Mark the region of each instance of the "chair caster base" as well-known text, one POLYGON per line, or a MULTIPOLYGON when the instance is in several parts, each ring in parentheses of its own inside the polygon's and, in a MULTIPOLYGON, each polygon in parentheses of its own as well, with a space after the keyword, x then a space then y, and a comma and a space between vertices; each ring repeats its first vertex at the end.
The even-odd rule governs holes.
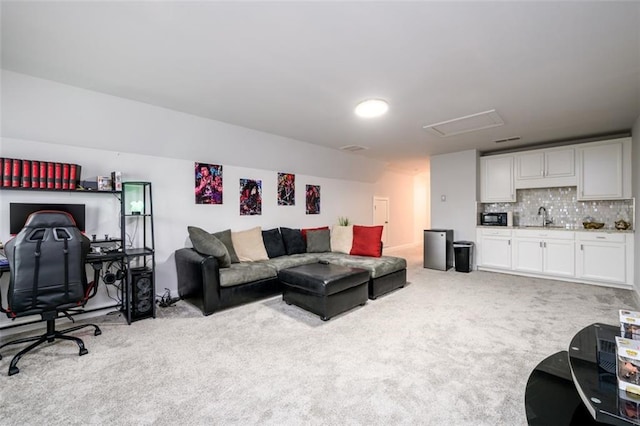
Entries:
POLYGON ((19 373, 19 368, 15 366, 11 366, 9 367, 8 376, 11 376, 19 373))
POLYGON ((79 352, 79 356, 82 356, 87 354, 88 352, 89 351, 85 348, 81 348, 79 352))
POLYGON ((100 329, 96 329, 94 333, 94 336, 98 336, 102 334, 102 333, 100 329))
POLYGON ((331 318, 327 317, 321 317, 321 320, 326 322, 327 321, 331 318))

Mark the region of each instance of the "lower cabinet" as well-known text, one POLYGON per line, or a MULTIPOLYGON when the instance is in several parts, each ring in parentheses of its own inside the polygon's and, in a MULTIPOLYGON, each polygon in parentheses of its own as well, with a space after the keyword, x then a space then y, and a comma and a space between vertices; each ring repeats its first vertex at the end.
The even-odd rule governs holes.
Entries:
POLYGON ((585 283, 629 287, 633 285, 634 273, 633 268, 634 242, 632 233, 625 233, 590 231, 570 231, 558 229, 505 229, 477 228, 477 264, 479 269, 494 270, 522 275, 541 276, 585 283))
POLYGON ((575 273, 575 262, 574 233, 565 231, 515 230, 513 244, 513 269, 517 271, 548 274, 558 276, 573 277, 575 273))
POLYGON ((510 270, 512 266, 511 230, 507 229, 479 229, 477 232, 477 248, 476 252, 478 253, 477 265, 489 268, 505 269, 510 270))
POLYGON ((576 243, 577 261, 577 276, 582 279, 615 283, 627 284, 628 268, 628 263, 633 260, 628 258, 626 234, 588 234, 583 235, 579 235, 576 243))

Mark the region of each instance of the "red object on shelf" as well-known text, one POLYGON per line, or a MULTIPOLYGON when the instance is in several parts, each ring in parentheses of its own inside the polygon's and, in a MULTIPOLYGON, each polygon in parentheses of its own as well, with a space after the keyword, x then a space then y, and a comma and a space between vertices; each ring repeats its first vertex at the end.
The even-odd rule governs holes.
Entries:
POLYGON ((31 161, 31 187, 34 188, 39 188, 39 174, 40 166, 39 161, 31 161))
POLYGON ((54 182, 55 184, 54 188, 57 189, 62 189, 62 164, 60 163, 55 163, 55 178, 54 182))
POLYGON ((69 189, 76 189, 77 182, 78 178, 78 171, 79 167, 75 164, 71 164, 69 170, 69 189))
POLYGON ((12 162, 12 175, 11 186, 14 187, 20 187, 21 179, 21 177, 22 161, 18 159, 13 159, 12 162))
POLYGON ((49 189, 53 189, 54 187, 54 163, 50 162, 48 163, 47 164, 47 183, 46 188, 49 189))
POLYGON ((69 167, 70 165, 66 163, 62 163, 62 189, 69 189, 69 181, 70 171, 69 167))
POLYGON ((22 160, 22 175, 21 177, 22 187, 26 188, 30 188, 31 186, 31 161, 29 160, 22 160))
POLYGON ((12 160, 7 158, 3 158, 5 159, 2 159, 2 171, 3 169, 2 182, 4 187, 11 187, 11 182, 12 160))
POLYGON ((45 189, 47 186, 47 167, 48 163, 41 160, 40 164, 39 183, 39 188, 45 189))

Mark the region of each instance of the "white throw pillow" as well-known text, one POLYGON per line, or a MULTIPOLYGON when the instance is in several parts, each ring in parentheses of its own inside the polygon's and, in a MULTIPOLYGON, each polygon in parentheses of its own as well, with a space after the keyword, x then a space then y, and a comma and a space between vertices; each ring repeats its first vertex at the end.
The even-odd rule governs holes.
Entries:
POLYGON ((334 225, 331 232, 331 251, 349 254, 351 250, 353 242, 353 226, 351 225, 346 226, 334 225))
POLYGON ((256 227, 243 231, 231 232, 231 237, 234 248, 239 259, 242 262, 265 260, 269 259, 263 240, 261 227, 256 227))

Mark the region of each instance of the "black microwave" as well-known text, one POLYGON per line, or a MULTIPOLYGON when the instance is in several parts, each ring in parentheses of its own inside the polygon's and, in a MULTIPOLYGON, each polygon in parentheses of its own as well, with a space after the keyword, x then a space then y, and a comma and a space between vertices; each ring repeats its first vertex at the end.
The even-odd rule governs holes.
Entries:
POLYGON ((480 213, 480 224, 486 226, 507 226, 508 222, 506 211, 505 213, 480 213))

